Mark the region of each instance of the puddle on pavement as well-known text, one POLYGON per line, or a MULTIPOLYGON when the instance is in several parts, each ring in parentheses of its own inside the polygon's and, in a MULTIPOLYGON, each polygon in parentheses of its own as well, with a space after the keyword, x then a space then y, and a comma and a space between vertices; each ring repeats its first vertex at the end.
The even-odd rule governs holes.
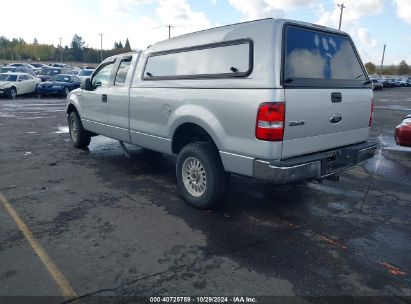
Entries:
POLYGON ((363 198, 363 194, 362 192, 351 190, 353 191, 347 191, 346 189, 342 189, 330 186, 324 184, 320 184, 309 182, 306 185, 309 187, 318 191, 324 192, 328 194, 346 196, 356 198, 363 198))
POLYGON ((411 148, 409 147, 405 147, 397 145, 393 137, 380 135, 378 138, 380 145, 383 149, 387 150, 391 150, 407 152, 411 152, 411 148))
MULTIPOLYGON (((123 152, 117 140, 112 139, 102 136, 96 136, 98 137, 93 137, 91 142, 89 146, 89 151, 94 154, 101 155, 115 155, 122 154, 123 152)), ((127 148, 129 147, 128 145, 127 148)))
POLYGON ((19 120, 33 120, 40 119, 51 118, 49 117, 43 117, 39 116, 37 117, 26 117, 16 118, 19 120))
POLYGON ((60 134, 65 134, 69 133, 69 127, 67 126, 58 126, 57 129, 58 130, 53 132, 53 133, 60 134))
POLYGON ((376 109, 386 110, 390 110, 407 111, 411 111, 411 108, 407 108, 399 105, 387 105, 383 106, 375 106, 376 109))
POLYGON ((2 113, 0 113, 0 118, 15 118, 16 116, 12 114, 2 113))
MULTIPOLYGON (((391 160, 383 155, 381 148, 375 156, 375 157, 365 162, 364 167, 370 174, 384 177, 390 180, 401 183, 411 184, 411 169, 396 162, 391 160)), ((395 145, 395 142, 390 144, 390 142, 384 139, 388 138, 381 135, 379 137, 380 145, 382 149, 387 150, 391 150, 411 152, 411 148, 408 148, 395 145)))

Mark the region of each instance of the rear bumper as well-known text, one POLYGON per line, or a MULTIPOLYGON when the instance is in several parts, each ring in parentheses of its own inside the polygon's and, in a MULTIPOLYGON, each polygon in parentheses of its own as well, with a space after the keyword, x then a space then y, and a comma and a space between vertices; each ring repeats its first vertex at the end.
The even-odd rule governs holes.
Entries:
POLYGON ((373 157, 377 148, 377 144, 368 142, 359 144, 347 146, 325 152, 321 152, 308 155, 300 156, 281 161, 254 160, 253 174, 255 178, 267 180, 277 184, 282 184, 310 179, 320 179, 347 170, 368 159, 373 157))

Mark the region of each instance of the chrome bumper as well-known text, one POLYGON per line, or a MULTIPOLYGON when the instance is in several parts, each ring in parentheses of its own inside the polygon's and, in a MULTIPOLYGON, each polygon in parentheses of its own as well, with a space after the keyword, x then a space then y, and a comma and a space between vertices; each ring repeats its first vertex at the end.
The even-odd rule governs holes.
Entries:
POLYGON ((377 143, 366 143, 342 147, 337 149, 303 156, 294 157, 286 160, 278 161, 254 160, 254 177, 260 179, 267 180, 277 184, 282 184, 310 179, 320 179, 349 169, 354 167, 361 162, 373 157, 377 148, 377 143))

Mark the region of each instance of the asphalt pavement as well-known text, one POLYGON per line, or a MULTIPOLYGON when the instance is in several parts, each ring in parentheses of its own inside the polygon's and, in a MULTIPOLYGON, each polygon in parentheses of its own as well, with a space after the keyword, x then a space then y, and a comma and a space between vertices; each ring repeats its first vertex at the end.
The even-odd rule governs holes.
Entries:
POLYGON ((411 113, 411 88, 396 88, 374 93, 376 108, 371 136, 382 146, 375 157, 355 169, 342 174, 339 182, 308 182, 279 186, 234 175, 227 196, 220 206, 211 210, 197 210, 185 203, 176 190, 175 157, 151 155, 138 147, 128 146, 132 156, 131 161, 125 157, 117 141, 101 137, 94 137, 88 150, 76 150, 70 142, 66 120, 64 99, 23 97, 16 100, 0 99, 0 192, 4 197, 0 206, 0 302, 10 296, 62 296, 65 281, 74 292, 71 296, 86 301, 93 296, 290 296, 308 303, 315 302, 317 296, 389 297, 391 303, 404 303, 411 300, 411 148, 396 147, 393 137, 394 128, 406 114, 411 113), (5 206, 5 200, 21 221, 16 220, 5 206), (29 239, 30 234, 41 250, 37 251, 29 239), (18 223, 23 223, 28 230, 24 233, 18 223))

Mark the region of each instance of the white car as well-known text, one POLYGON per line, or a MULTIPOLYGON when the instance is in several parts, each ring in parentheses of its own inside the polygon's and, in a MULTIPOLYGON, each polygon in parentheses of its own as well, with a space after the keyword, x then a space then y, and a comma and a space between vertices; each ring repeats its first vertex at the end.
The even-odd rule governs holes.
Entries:
POLYGON ((77 77, 79 77, 82 81, 87 78, 90 78, 95 70, 96 69, 84 69, 80 71, 78 75, 77 73, 77 77))
POLYGON ((14 99, 19 95, 36 93, 35 92, 38 85, 41 81, 41 79, 32 76, 32 75, 24 73, 2 73, 0 76, 0 96, 5 95, 9 97, 14 99))

